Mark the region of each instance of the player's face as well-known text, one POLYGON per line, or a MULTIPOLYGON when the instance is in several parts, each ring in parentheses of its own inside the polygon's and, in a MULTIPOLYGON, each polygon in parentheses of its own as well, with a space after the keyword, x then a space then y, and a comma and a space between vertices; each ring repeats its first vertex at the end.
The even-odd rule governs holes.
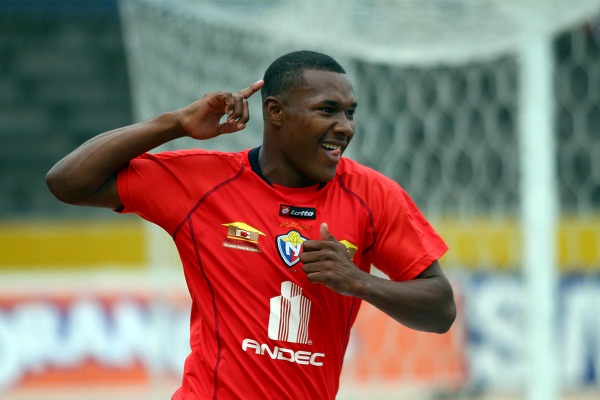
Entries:
POLYGON ((354 114, 357 105, 352 86, 345 74, 323 71, 308 70, 304 72, 306 84, 294 90, 287 98, 283 107, 283 117, 279 138, 279 147, 285 180, 282 184, 291 187, 300 187, 332 180, 335 175, 337 164, 353 136, 355 127, 354 114))

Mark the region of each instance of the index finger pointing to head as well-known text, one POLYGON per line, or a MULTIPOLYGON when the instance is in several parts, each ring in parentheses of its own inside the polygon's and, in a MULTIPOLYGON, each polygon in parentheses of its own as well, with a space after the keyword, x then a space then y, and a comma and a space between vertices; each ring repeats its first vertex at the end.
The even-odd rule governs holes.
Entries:
POLYGON ((264 80, 259 80, 248 87, 239 91, 238 94, 242 96, 243 98, 247 99, 262 88, 264 84, 264 80))

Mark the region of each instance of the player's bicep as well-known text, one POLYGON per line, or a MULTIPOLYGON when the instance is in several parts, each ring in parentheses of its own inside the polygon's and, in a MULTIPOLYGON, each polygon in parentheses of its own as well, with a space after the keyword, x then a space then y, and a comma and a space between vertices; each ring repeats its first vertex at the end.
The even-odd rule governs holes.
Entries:
POLYGON ((108 208, 112 210, 119 211, 124 207, 119 195, 117 184, 117 174, 115 173, 95 192, 82 205, 95 207, 108 208))
POLYGON ((442 280, 448 280, 443 272, 441 267, 438 261, 436 260, 428 267, 425 270, 415 277, 415 279, 419 279, 438 278, 442 280))

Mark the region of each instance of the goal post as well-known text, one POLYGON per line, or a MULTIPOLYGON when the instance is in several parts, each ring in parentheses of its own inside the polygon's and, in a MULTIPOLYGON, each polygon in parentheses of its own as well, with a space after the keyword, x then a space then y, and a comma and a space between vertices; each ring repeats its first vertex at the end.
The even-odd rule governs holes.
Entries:
POLYGON ((525 399, 530 400, 559 399, 558 344, 556 332, 558 301, 556 239, 558 194, 553 121, 554 106, 553 85, 553 62, 551 37, 540 36, 531 38, 525 42, 519 54, 520 62, 519 100, 522 114, 519 120, 521 168, 521 192, 522 232, 524 244, 523 257, 523 273, 527 296, 527 323, 526 334, 528 369, 525 399))
MULTIPOLYGON (((340 395, 350 399, 353 393, 385 394, 416 390, 422 397, 434 390, 456 391, 482 387, 486 390, 524 394, 529 399, 557 399, 572 378, 556 362, 559 351, 557 319, 561 271, 597 270, 600 265, 600 178, 598 124, 600 117, 597 71, 599 59, 588 30, 580 28, 600 12, 600 0, 435 0, 350 0, 344 1, 228 0, 120 0, 136 119, 141 120, 186 105, 209 90, 238 90, 261 78, 270 62, 287 51, 303 49, 322 51, 334 56, 347 71, 359 101, 356 117, 356 134, 346 155, 378 170, 400 183, 452 248, 441 262, 463 298, 464 332, 458 332, 446 345, 462 351, 463 360, 452 351, 430 365, 415 362, 433 342, 426 336, 414 338, 385 324, 367 308, 361 315, 373 325, 382 324, 382 338, 374 339, 358 321, 356 347, 350 347, 349 359, 361 360, 361 349, 376 352, 371 371, 350 362, 345 367, 340 395), (503 333, 497 348, 478 351, 480 343, 465 336, 483 334, 482 322, 470 320, 475 308, 490 305, 476 296, 479 276, 511 276, 523 287, 523 297, 498 292, 497 297, 516 301, 523 313, 512 326, 522 340, 505 347, 512 333, 503 333), (389 359, 385 351, 407 345, 414 351, 402 354, 402 361, 389 359), (499 368, 502 356, 510 360, 512 368, 499 368), (377 348, 377 339, 391 347, 377 348), (496 376, 485 371, 497 368, 496 376)), ((195 147, 234 151, 256 146, 262 138, 260 99, 249 99, 251 119, 245 132, 200 143, 184 138, 161 148, 195 147)), ((162 247, 171 243, 149 227, 153 254, 150 271, 160 286, 166 274, 180 275, 180 267, 175 256, 164 262, 162 247)))

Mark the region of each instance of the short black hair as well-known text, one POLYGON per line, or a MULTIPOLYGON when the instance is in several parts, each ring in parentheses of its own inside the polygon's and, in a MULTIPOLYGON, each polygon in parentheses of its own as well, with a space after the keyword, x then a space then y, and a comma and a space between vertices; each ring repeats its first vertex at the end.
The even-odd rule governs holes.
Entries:
POLYGON ((264 85, 261 91, 261 96, 263 101, 270 96, 280 96, 289 92, 299 85, 305 82, 303 75, 304 70, 313 70, 326 71, 345 74, 346 73, 339 63, 329 56, 315 51, 302 50, 289 53, 282 56, 275 60, 267 69, 264 75, 264 85))

